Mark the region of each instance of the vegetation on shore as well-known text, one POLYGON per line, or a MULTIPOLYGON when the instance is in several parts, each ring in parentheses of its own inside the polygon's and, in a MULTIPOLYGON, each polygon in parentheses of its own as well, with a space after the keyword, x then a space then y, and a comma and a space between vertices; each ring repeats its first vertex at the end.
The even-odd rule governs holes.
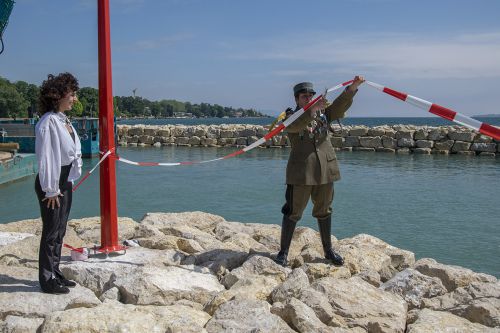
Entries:
MULTIPOLYGON (((175 100, 169 100, 151 101, 145 98, 138 96, 114 96, 114 103, 115 115, 119 117, 153 117, 157 118, 172 117, 239 117, 265 117, 265 115, 253 109, 234 108, 216 104, 183 102, 175 100)), ((37 112, 38 104, 39 86, 23 81, 12 82, 0 76, 0 118, 19 118, 31 116, 37 112)), ((99 110, 98 95, 98 89, 90 87, 83 87, 78 92, 79 102, 75 103, 70 115, 75 116, 96 116, 99 110)))

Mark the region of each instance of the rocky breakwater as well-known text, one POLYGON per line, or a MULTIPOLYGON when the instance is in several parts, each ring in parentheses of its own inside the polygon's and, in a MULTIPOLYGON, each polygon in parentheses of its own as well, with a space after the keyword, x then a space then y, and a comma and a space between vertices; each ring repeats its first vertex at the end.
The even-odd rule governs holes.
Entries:
MULTIPOLYGON (((395 153, 406 154, 410 153, 421 154, 456 154, 476 156, 493 156, 500 155, 500 146, 498 141, 461 126, 443 126, 439 127, 404 125, 385 126, 372 127, 362 126, 351 126, 335 127, 331 141, 334 148, 338 150, 395 153)), ((264 136, 268 131, 267 127, 256 125, 198 125, 194 126, 174 125, 153 126, 139 125, 130 126, 121 124, 118 128, 118 141, 121 146, 152 146, 156 147, 167 146, 237 147, 242 147, 253 143, 264 136)), ((265 142, 261 147, 288 147, 290 143, 286 133, 282 133, 265 142)))
MULTIPOLYGON (((140 245, 128 249, 125 255, 95 256, 85 261, 69 261, 67 249, 63 253, 62 270, 67 277, 78 282, 68 295, 53 295, 41 293, 37 279, 37 255, 41 226, 40 220, 27 220, 0 225, 0 331, 5 332, 407 332, 500 332, 500 283, 495 277, 456 266, 445 265, 428 258, 416 261, 413 253, 392 246, 375 237, 364 234, 339 240, 332 236, 333 244, 345 258, 346 264, 342 267, 331 266, 322 259, 318 232, 301 226, 296 230, 290 251, 291 267, 283 268, 271 259, 279 249, 280 227, 276 225, 229 222, 218 216, 200 212, 180 213, 149 213, 138 223, 126 218, 119 218, 119 232, 122 239, 133 239, 140 245)), ((100 241, 99 217, 70 221, 65 242, 75 246, 92 246, 100 241)))

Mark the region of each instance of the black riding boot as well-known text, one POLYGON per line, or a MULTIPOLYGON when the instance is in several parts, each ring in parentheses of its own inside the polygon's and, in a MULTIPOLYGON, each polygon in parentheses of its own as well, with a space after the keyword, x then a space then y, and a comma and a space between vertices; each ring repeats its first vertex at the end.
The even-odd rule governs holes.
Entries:
POLYGON ((342 266, 344 262, 343 258, 337 253, 333 250, 331 240, 331 215, 326 217, 318 220, 319 229, 323 248, 325 256, 325 258, 330 260, 334 265, 342 266))
POLYGON ((280 250, 275 260, 275 262, 285 267, 287 264, 287 257, 289 249, 293 236, 294 231, 297 223, 289 219, 288 217, 284 216, 282 221, 281 238, 280 250))

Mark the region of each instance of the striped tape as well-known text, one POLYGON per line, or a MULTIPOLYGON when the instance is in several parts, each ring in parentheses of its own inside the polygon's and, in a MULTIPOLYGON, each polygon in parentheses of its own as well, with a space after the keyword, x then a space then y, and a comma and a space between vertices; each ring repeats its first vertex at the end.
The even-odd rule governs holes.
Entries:
POLYGON ((484 123, 452 110, 408 94, 397 91, 392 89, 370 81, 365 81, 368 85, 376 89, 412 105, 443 118, 477 131, 483 134, 491 137, 497 140, 500 140, 500 129, 491 125, 484 123))
POLYGON ((251 144, 239 150, 225 156, 209 160, 200 161, 178 162, 167 163, 157 162, 138 162, 129 160, 120 156, 117 156, 117 160, 130 165, 141 166, 169 166, 190 165, 208 163, 231 158, 240 155, 253 149, 263 144, 268 140, 278 134, 295 121, 306 111, 317 102, 324 97, 330 92, 337 90, 350 84, 354 81, 351 80, 337 85, 326 90, 324 94, 318 96, 313 99, 303 108, 295 112, 283 122, 269 132, 263 137, 251 144))
POLYGON ((73 187, 72 192, 75 192, 76 190, 94 171, 112 152, 114 149, 114 148, 110 150, 109 150, 104 154, 96 165, 88 172, 86 174, 78 183, 78 184, 73 187))

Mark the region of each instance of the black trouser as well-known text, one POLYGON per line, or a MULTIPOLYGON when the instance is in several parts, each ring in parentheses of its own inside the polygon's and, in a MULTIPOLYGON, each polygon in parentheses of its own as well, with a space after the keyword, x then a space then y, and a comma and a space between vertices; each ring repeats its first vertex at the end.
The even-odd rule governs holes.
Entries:
POLYGON ((45 192, 42 191, 38 174, 35 181, 35 190, 39 202, 43 226, 40 244, 39 257, 39 282, 42 287, 47 286, 47 282, 52 278, 61 279, 63 275, 59 268, 63 239, 66 232, 66 227, 72 203, 72 183, 67 181, 71 167, 71 165, 61 166, 61 172, 59 182, 59 188, 63 196, 59 196, 60 206, 55 205, 55 209, 47 208, 47 200, 41 202, 45 197, 45 192))

